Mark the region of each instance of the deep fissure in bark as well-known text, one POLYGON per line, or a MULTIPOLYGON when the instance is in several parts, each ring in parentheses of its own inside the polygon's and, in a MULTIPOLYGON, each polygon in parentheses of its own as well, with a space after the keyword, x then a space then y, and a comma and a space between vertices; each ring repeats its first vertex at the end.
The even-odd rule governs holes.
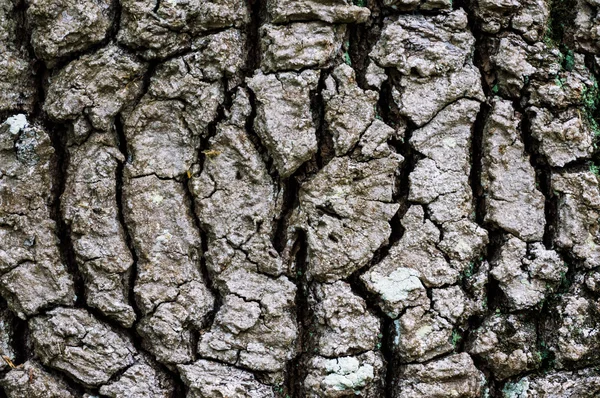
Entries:
POLYGON ((114 125, 117 138, 118 147, 124 158, 123 162, 118 162, 116 170, 116 199, 118 215, 118 219, 124 234, 126 245, 132 257, 133 263, 128 274, 128 291, 126 296, 130 305, 134 310, 136 318, 136 323, 142 318, 142 314, 137 304, 134 290, 138 272, 138 263, 139 259, 133 244, 130 232, 124 216, 124 197, 123 190, 125 165, 130 161, 130 155, 127 142, 121 115, 116 115, 114 125))
POLYGON ((61 209, 61 197, 65 190, 69 160, 69 155, 67 147, 67 136, 65 126, 55 125, 51 125, 47 121, 46 125, 51 141, 55 151, 55 158, 53 194, 50 215, 56 224, 56 232, 59 242, 59 248, 62 259, 73 279, 76 298, 75 306, 80 308, 85 307, 85 288, 83 278, 79 272, 74 251, 70 228, 65 221, 61 209))
POLYGON ((408 199, 409 195, 409 176, 416 166, 420 156, 410 145, 410 141, 413 131, 417 128, 414 124, 407 122, 400 114, 392 95, 392 91, 399 76, 393 69, 386 69, 387 78, 382 85, 377 106, 380 116, 385 123, 397 130, 397 135, 391 138, 389 143, 396 152, 403 156, 404 160, 395 177, 395 184, 392 201, 399 204, 399 208, 390 221, 391 232, 387 242, 376 251, 368 265, 351 275, 350 279, 355 281, 352 285, 354 291, 358 293, 367 303, 369 310, 377 315, 381 322, 381 341, 380 349, 386 362, 386 377, 384 381, 384 393, 386 398, 393 398, 395 386, 394 381, 397 375, 399 363, 393 352, 394 336, 395 332, 394 321, 383 312, 378 305, 379 298, 367 291, 359 276, 386 258, 393 246, 400 241, 405 231, 401 221, 411 205, 408 199))
POLYGON ((251 106, 251 112, 246 121, 245 130, 254 147, 260 155, 272 180, 280 186, 282 185, 281 179, 277 170, 274 165, 274 161, 266 147, 263 144, 258 134, 255 129, 255 122, 257 111, 256 97, 253 91, 247 88, 246 88, 251 106))
POLYGON ((382 245, 374 254, 372 259, 367 267, 370 268, 384 259, 388 254, 392 246, 396 244, 402 238, 404 231, 401 221, 411 205, 409 201, 409 175, 414 169, 418 161, 422 156, 410 146, 410 140, 414 131, 417 127, 412 123, 407 121, 399 115, 398 109, 392 97, 392 91, 395 79, 397 79, 397 75, 392 71, 388 71, 388 79, 384 82, 382 86, 378 103, 378 108, 383 121, 399 131, 400 136, 395 136, 390 139, 388 143, 396 152, 403 156, 404 160, 396 174, 392 202, 399 204, 399 209, 389 222, 391 229, 391 233, 386 244, 382 245), (402 129, 404 133, 400 133, 402 129))
POLYGON ((294 358, 287 363, 286 370, 285 395, 289 395, 293 398, 300 398, 304 397, 303 381, 306 374, 306 370, 304 366, 305 356, 310 355, 308 348, 311 319, 308 301, 308 295, 309 283, 307 279, 307 264, 308 246, 306 240, 306 235, 304 231, 298 230, 296 239, 291 250, 290 260, 294 262, 294 268, 296 271, 296 277, 294 281, 297 287, 296 296, 296 319, 298 330, 298 339, 296 343, 296 350, 294 358))
POLYGON ((321 70, 318 84, 316 90, 310 92, 310 100, 312 116, 315 127, 318 146, 317 152, 315 156, 316 166, 310 172, 315 173, 327 165, 335 155, 333 139, 327 128, 327 123, 325 119, 325 102, 322 94, 326 87, 325 82, 327 78, 332 72, 332 68, 321 70))
MULTIPOLYGON (((190 189, 191 180, 189 177, 185 176, 183 181, 181 182, 184 188, 184 192, 188 203, 188 211, 194 222, 195 227, 200 235, 202 244, 202 254, 199 260, 199 267, 204 280, 215 299, 215 304, 212 311, 207 314, 204 323, 205 327, 210 327, 213 323, 217 312, 222 304, 223 299, 221 295, 215 287, 212 277, 208 269, 206 261, 206 253, 208 250, 208 238, 207 233, 203 230, 201 222, 196 212, 196 204, 193 194, 190 189)), ((197 345, 199 337, 199 331, 194 331, 192 342, 193 352, 193 356, 197 358, 197 345)))
MULTIPOLYGON (((288 243, 288 231, 290 218, 298 203, 298 197, 300 186, 298 182, 298 176, 295 174, 285 179, 280 180, 280 187, 283 193, 283 202, 281 211, 275 227, 273 242, 273 245, 276 251, 281 255, 284 251, 288 243)), ((301 170, 302 173, 305 170, 301 170)))
POLYGON ((372 12, 367 22, 360 24, 351 24, 349 27, 349 47, 348 51, 352 66, 356 74, 356 80, 359 87, 364 90, 369 88, 366 79, 366 70, 369 62, 369 53, 380 36, 383 25, 383 14, 382 10, 383 6, 380 0, 368 0, 367 5, 372 12))
POLYGON ((360 297, 365 301, 368 311, 375 316, 381 321, 379 338, 380 340, 378 349, 384 357, 386 364, 385 378, 380 381, 383 388, 385 398, 394 398, 394 378, 397 374, 399 364, 393 352, 394 326, 394 320, 385 314, 379 305, 379 297, 368 291, 360 279, 360 277, 365 269, 361 269, 356 271, 345 280, 350 286, 353 293, 360 297))
POLYGON ((261 56, 260 41, 260 30, 261 22, 265 20, 266 12, 266 5, 265 0, 248 0, 248 2, 251 14, 251 19, 246 31, 247 35, 248 57, 244 73, 245 76, 251 76, 254 72, 254 71, 260 67, 261 56))
MULTIPOLYGON (((312 355, 310 341, 312 314, 308 301, 310 283, 306 277, 308 246, 305 231, 298 231, 294 243, 290 238, 290 217, 297 206, 301 185, 325 166, 334 156, 332 136, 328 133, 324 115, 325 104, 321 93, 331 69, 322 69, 317 89, 311 91, 311 107, 318 140, 318 153, 288 178, 282 179, 274 169, 273 161, 254 129, 257 106, 253 92, 249 90, 252 112, 245 125, 248 136, 263 158, 274 181, 278 184, 283 196, 280 213, 273 224, 272 239, 274 247, 282 256, 289 249, 296 275, 288 275, 297 285, 296 301, 298 336, 296 355, 287 365, 283 396, 302 397, 305 393, 302 384, 307 373, 306 362, 312 355)), ((25 22, 26 1, 18 1, 14 13, 17 20, 17 34, 19 46, 26 47, 34 63, 38 93, 30 119, 45 122, 57 155, 51 204, 52 218, 56 223, 61 255, 75 281, 77 296, 76 307, 87 309, 96 318, 123 332, 123 328, 85 303, 85 284, 76 262, 70 228, 61 213, 61 196, 65 189, 69 159, 65 125, 47 120, 42 109, 46 80, 51 74, 84 55, 93 53, 116 39, 120 24, 121 4, 116 0, 113 4, 113 24, 104 40, 84 51, 62 58, 51 71, 34 56, 25 22)), ((409 176, 422 156, 411 148, 409 141, 416 126, 409 122, 403 137, 394 136, 388 143, 406 159, 395 178, 396 188, 392 200, 401 206, 390 221, 391 233, 387 243, 378 249, 369 263, 344 280, 351 286, 353 293, 365 300, 368 310, 381 320, 381 351, 387 363, 387 375, 385 381, 385 397, 392 398, 399 364, 393 354, 394 323, 379 307, 379 298, 367 290, 359 276, 386 257, 391 247, 402 238, 404 231, 401 220, 411 205, 409 199, 409 176)), ((483 129, 490 110, 490 104, 484 101, 477 116, 472 135, 471 164, 469 179, 473 195, 476 222, 488 231, 490 240, 483 258, 476 261, 475 270, 485 261, 494 261, 509 234, 485 223, 485 195, 481 180, 483 165, 483 129)), ((538 151, 540 143, 533 139, 530 129, 531 119, 521 101, 513 101, 515 108, 523 115, 521 130, 525 150, 535 171, 537 184, 545 199, 545 226, 543 242, 547 249, 554 249, 553 241, 557 223, 558 197, 551 189, 551 175, 560 169, 549 167, 538 151)), ((367 0, 372 14, 367 24, 348 24, 348 54, 360 88, 367 89, 366 70, 369 52, 379 37, 385 15, 408 14, 383 7, 383 0, 367 0)), ((538 309, 510 312, 524 315, 537 326, 537 350, 545 351, 540 372, 553 370, 554 355, 546 349, 540 333, 558 297, 567 292, 576 278, 581 276, 580 262, 564 250, 556 249, 570 266, 558 291, 549 295, 538 309)), ((118 114, 115 126, 119 149, 126 160, 117 164, 116 177, 118 218, 134 262, 128 277, 128 298, 139 322, 141 315, 135 301, 134 288, 138 260, 123 212, 123 190, 125 165, 129 157, 122 121, 118 114)), ((246 26, 248 58, 242 78, 252 75, 261 65, 260 26, 267 20, 265 0, 250 0, 251 22, 246 26)), ((551 19, 547 36, 565 52, 571 44, 568 33, 574 17, 575 0, 552 0, 551 5, 551 19)), ((487 99, 492 98, 489 64, 483 40, 492 36, 483 33, 475 21, 471 0, 455 0, 452 9, 464 8, 469 13, 469 28, 476 38, 474 63, 482 73, 482 83, 487 99)), ((214 287, 205 259, 209 239, 196 212, 196 203, 190 188, 190 177, 185 175, 177 178, 184 186, 188 209, 201 236, 203 254, 200 260, 201 272, 218 301, 207 319, 208 328, 221 305, 222 297, 214 287)), ((456 351, 462 352, 472 331, 480 327, 484 319, 498 311, 506 314, 506 298, 497 281, 491 275, 487 287, 488 310, 484 315, 471 317, 456 351)), ((406 122, 400 115, 392 97, 392 88, 399 77, 394 69, 388 69, 388 79, 382 86, 378 103, 378 114, 386 124, 400 130, 406 122)), ((230 108, 236 88, 247 88, 244 82, 234 88, 224 79, 225 97, 198 148, 198 163, 202 172, 210 139, 216 135, 217 126, 226 119, 226 110, 230 108)), ((27 321, 15 320, 14 344, 17 351, 16 362, 23 362, 32 356, 27 321)), ((491 397, 502 397, 501 387, 506 383, 494 379, 485 361, 473 355, 476 366, 488 376, 491 397)), ((147 62, 149 66, 143 82, 143 93, 147 92, 156 67, 166 60, 190 52, 186 49, 172 56, 147 62)), ((85 392, 98 395, 97 389, 84 389, 59 371, 48 369, 51 374, 66 381, 77 397, 85 392)), ((156 364, 176 381, 177 388, 173 396, 184 396, 186 389, 177 371, 156 364)), ((582 160, 571 163, 561 170, 578 171, 588 168, 591 162, 582 160)), ((125 331, 140 352, 144 352, 135 327, 125 331)), ((596 149, 591 164, 600 165, 600 150, 596 149)), ((596 61, 588 54, 585 64, 596 66, 596 61)), ((420 11, 415 13, 437 16, 438 11, 420 11)), ((112 382, 122 375, 126 368, 111 376, 112 382)), ((461 285, 466 291, 468 285, 464 277, 461 285)), ((538 372, 521 372, 518 377, 538 372)), ((427 292, 431 300, 432 289, 428 287, 427 292)), ((2 112, 3 117, 15 112, 2 112)), ((197 334, 194 339, 194 351, 198 338, 197 334)), ((161 6, 157 0, 155 11, 161 6)), ((260 372, 252 371, 260 379, 260 372)), ((5 395, 0 387, 0 398, 5 395)))

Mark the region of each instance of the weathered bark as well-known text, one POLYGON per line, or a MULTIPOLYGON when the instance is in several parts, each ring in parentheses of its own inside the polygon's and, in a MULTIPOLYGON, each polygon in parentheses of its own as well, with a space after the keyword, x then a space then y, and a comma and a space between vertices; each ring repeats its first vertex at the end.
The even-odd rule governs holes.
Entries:
POLYGON ((600 153, 597 148, 600 131, 600 3, 596 0, 247 0, 0 0, 0 356, 0 397, 361 397, 375 398, 600 397, 600 153))

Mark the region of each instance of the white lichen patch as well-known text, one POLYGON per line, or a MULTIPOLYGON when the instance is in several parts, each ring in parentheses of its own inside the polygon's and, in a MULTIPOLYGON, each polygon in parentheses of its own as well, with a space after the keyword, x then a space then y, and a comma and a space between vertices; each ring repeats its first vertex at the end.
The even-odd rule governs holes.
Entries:
POLYGON ((419 278, 419 272, 415 270, 407 268, 399 268, 387 276, 374 272, 371 276, 374 288, 381 296, 383 300, 394 302, 405 300, 409 297, 410 292, 421 290, 425 290, 419 278))
POLYGON ((331 373, 324 378, 324 383, 340 391, 351 389, 362 388, 374 378, 374 370, 373 366, 369 364, 365 364, 361 366, 357 358, 351 357, 344 357, 342 358, 329 360, 326 365, 326 370, 331 373))
POLYGON ((9 127, 9 132, 13 135, 15 135, 28 126, 28 122, 25 114, 18 114, 8 118, 5 122, 9 127))

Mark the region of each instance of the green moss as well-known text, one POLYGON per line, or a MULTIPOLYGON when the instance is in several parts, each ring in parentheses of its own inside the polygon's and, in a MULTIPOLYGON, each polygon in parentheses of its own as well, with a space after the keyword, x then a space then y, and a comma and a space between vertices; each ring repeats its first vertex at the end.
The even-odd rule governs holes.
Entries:
POLYGON ((354 4, 361 7, 366 7, 367 5, 367 0, 354 0, 354 4))
POLYGON ((350 66, 352 66, 352 62, 349 54, 346 50, 343 55, 343 59, 346 64, 350 66))
POLYGON ((552 36, 551 29, 547 29, 546 33, 543 40, 544 43, 547 47, 554 48, 558 47, 558 44, 551 38, 552 36))
POLYGON ((566 30, 572 25, 576 15, 577 5, 575 0, 549 0, 550 15, 544 38, 544 43, 550 47, 558 48, 565 44, 564 42, 566 30))
POLYGON ((495 94, 497 94, 499 92, 499 88, 497 82, 492 88, 492 92, 495 94))
POLYGON ((470 262, 468 266, 462 271, 463 278, 467 278, 465 279, 471 278, 474 273, 475 268, 475 264, 472 262, 470 262))
POLYGON ((598 83, 594 78, 592 78, 593 82, 592 85, 587 87, 583 90, 581 99, 585 110, 591 114, 595 113, 598 109, 598 104, 600 100, 599 92, 598 83))
MULTIPOLYGON (((560 274, 561 279, 559 287, 560 292, 561 291, 566 291, 570 287, 571 283, 569 280, 565 271, 561 271, 560 274)), ((568 264, 564 263, 565 266, 568 270, 568 264)))
POLYGON ((460 334, 457 330, 453 330, 451 338, 451 342, 454 347, 456 348, 461 340, 462 340, 462 336, 460 334))
POLYGON ((505 398, 510 398, 525 397, 527 392, 529 388, 529 384, 527 380, 522 380, 516 383, 510 382, 506 383, 502 390, 502 393, 505 398))
POLYGON ((572 50, 568 49, 567 49, 563 58, 562 63, 562 67, 567 71, 572 71, 574 67, 574 54, 572 50))
POLYGON ((558 87, 563 88, 564 84, 564 82, 560 76, 556 76, 555 79, 555 83, 558 87))
POLYGON ((597 176, 600 176, 600 170, 599 166, 595 165, 596 164, 591 164, 589 170, 590 168, 590 172, 591 172, 597 176))
POLYGON ((598 121, 600 118, 600 109, 599 105, 600 99, 600 92, 597 80, 592 76, 592 85, 587 87, 583 90, 581 98, 583 109, 590 127, 596 136, 600 138, 600 124, 598 121))

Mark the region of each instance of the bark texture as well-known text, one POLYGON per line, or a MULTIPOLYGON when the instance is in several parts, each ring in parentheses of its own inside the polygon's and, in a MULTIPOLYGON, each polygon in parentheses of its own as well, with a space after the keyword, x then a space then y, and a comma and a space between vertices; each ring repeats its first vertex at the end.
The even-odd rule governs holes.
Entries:
POLYGON ((600 396, 600 97, 600 1, 587 0, 0 0, 0 398, 238 398, 364 397, 369 398, 592 398, 600 396))

